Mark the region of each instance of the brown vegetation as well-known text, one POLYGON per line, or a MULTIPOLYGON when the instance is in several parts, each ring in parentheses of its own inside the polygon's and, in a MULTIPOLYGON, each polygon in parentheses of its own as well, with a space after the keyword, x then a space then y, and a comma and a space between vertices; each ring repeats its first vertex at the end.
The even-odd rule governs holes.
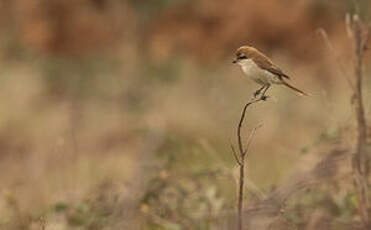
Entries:
POLYGON ((239 199, 241 228, 254 229, 366 229, 369 194, 368 160, 370 129, 368 122, 370 103, 370 54, 363 49, 370 43, 360 28, 367 24, 370 1, 360 1, 359 18, 350 17, 348 32, 353 31, 352 44, 347 37, 343 18, 346 12, 355 13, 351 1, 326 1, 314 0, 292 1, 236 1, 76 0, 72 1, 56 0, 42 1, 0 0, 0 157, 0 230, 45 229, 144 229, 169 230, 192 229, 229 229, 238 227, 236 205, 239 199), (294 83, 314 95, 304 99, 276 87, 269 92, 270 99, 248 111, 248 119, 239 125, 235 159, 230 153, 229 139, 236 136, 236 125, 242 108, 257 87, 230 64, 235 48, 247 43, 257 46, 292 76, 294 83), (243 129, 253 130, 260 122, 264 123, 249 149, 248 160, 243 129), (327 46, 317 32, 320 27, 328 38, 327 46), (348 104, 351 97, 355 109, 348 104))

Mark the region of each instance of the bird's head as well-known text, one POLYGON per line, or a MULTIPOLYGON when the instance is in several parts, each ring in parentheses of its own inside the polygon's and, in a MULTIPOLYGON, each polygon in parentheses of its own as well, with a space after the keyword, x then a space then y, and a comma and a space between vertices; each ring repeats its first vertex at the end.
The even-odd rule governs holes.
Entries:
POLYGON ((245 64, 255 55, 256 55, 258 51, 253 47, 249 46, 243 46, 239 48, 238 48, 235 53, 235 58, 233 61, 233 63, 241 65, 241 66, 245 64))

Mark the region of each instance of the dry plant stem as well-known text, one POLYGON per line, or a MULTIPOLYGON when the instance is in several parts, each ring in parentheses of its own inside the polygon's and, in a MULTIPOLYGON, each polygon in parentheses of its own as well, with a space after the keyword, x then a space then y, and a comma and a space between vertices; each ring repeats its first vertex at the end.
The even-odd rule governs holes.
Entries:
POLYGON ((327 48, 332 55, 336 62, 339 67, 338 71, 339 70, 342 76, 344 76, 347 82, 353 91, 353 92, 355 91, 355 87, 351 80, 351 78, 346 68, 340 58, 328 36, 327 32, 322 28, 319 28, 317 31, 324 41, 325 45, 326 43, 327 48))
POLYGON ((260 101, 264 101, 263 97, 256 99, 252 99, 244 106, 239 123, 238 124, 237 131, 238 153, 236 151, 233 145, 231 145, 231 148, 236 161, 239 166, 239 177, 238 200, 238 214, 237 218, 238 230, 242 230, 243 222, 242 216, 243 206, 244 193, 245 179, 245 166, 246 160, 248 153, 249 148, 255 133, 259 126, 256 126, 250 134, 247 140, 246 146, 244 148, 242 133, 242 128, 246 115, 247 108, 251 105, 260 101))
POLYGON ((355 115, 357 126, 357 141, 354 155, 352 159, 352 167, 354 184, 358 197, 358 210, 365 229, 367 229, 371 226, 370 215, 371 211, 368 188, 368 182, 370 159, 366 149, 367 131, 367 122, 365 116, 362 91, 363 69, 363 57, 368 48, 368 44, 370 37, 371 25, 365 26, 359 16, 359 5, 357 0, 354 0, 355 9, 356 13, 351 17, 350 14, 346 14, 345 22, 347 34, 353 45, 354 49, 354 79, 352 83, 338 57, 335 53, 332 45, 326 33, 323 29, 319 29, 319 33, 323 38, 330 51, 333 53, 346 79, 352 90, 352 103, 355 109, 355 115))
POLYGON ((367 44, 369 37, 369 28, 365 27, 357 14, 354 14, 352 23, 348 23, 348 31, 350 31, 352 36, 350 36, 354 45, 354 53, 355 61, 354 66, 355 90, 352 97, 356 115, 358 137, 357 138, 356 151, 352 163, 354 178, 354 182, 358 195, 358 206, 360 215, 365 228, 370 227, 370 218, 369 214, 370 208, 370 203, 368 195, 368 181, 367 181, 369 173, 369 157, 366 149, 367 127, 364 109, 362 92, 363 68, 363 57, 364 53, 367 49, 367 44))

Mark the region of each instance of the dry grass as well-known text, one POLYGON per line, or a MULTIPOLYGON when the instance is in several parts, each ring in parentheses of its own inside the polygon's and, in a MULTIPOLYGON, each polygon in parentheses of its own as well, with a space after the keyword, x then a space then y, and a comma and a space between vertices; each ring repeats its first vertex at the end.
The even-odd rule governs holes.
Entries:
MULTIPOLYGON (((257 23, 251 19, 254 15, 241 16, 235 4, 218 3, 210 17, 207 2, 200 11, 191 9, 193 19, 182 25, 182 4, 170 7, 151 23, 153 30, 146 36, 132 24, 141 23, 130 7, 125 8, 129 13, 123 16, 130 22, 124 34, 131 35, 114 45, 114 52, 75 57, 45 57, 33 42, 28 49, 19 44, 1 40, 0 65, 0 179, 0 229, 134 229, 229 229, 234 226, 235 194, 235 163, 229 148, 242 107, 256 88, 231 62, 231 49, 252 37, 250 28, 238 41, 233 39, 247 19, 250 26, 257 23), (206 23, 211 16, 235 15, 236 21, 218 35, 193 25, 198 23, 197 15, 202 15, 206 23), (178 52, 177 36, 166 38, 172 26, 157 29, 169 16, 178 27, 185 28, 192 38, 182 37, 190 53, 178 52), (212 44, 198 49, 200 45, 214 37, 212 44), (220 51, 214 53, 209 50, 220 43, 220 51), (136 37, 154 38, 152 43, 136 37), (219 13, 227 4, 226 14, 219 13), (206 59, 197 52, 209 55, 206 59)), ((352 93, 345 79, 339 76, 339 67, 315 32, 321 20, 313 22, 308 10, 315 1, 295 3, 293 19, 304 15, 306 19, 300 28, 293 29, 294 25, 285 17, 276 22, 263 11, 266 3, 256 3, 260 17, 266 18, 263 24, 278 31, 287 31, 284 43, 269 40, 277 35, 260 30, 255 41, 262 41, 259 47, 292 76, 295 85, 311 93, 313 97, 301 98, 279 86, 269 92, 272 100, 256 105, 242 131, 251 130, 259 123, 264 123, 250 150, 247 185, 245 197, 246 223, 253 229, 326 229, 361 229, 356 195, 353 190, 350 174, 349 153, 356 140, 356 130, 349 98, 352 93), (249 191, 253 187, 258 195, 249 191)), ((339 56, 349 57, 349 48, 345 41, 345 30, 335 21, 342 10, 329 8, 333 15, 326 25, 339 56)), ((72 28, 64 44, 58 48, 67 54, 78 45, 81 38, 75 40, 72 28)), ((103 29, 105 36, 83 47, 106 45, 112 31, 99 25, 94 36, 103 29)), ((101 15, 91 7, 85 13, 93 11, 93 21, 105 20, 103 15, 109 14, 107 21, 117 20, 110 4, 106 13, 101 15)), ((370 99, 370 80, 364 80, 365 116, 369 117, 370 99)), ((369 75, 370 56, 365 54, 365 76, 369 75)), ((42 40, 54 37, 32 37, 42 47, 47 47, 42 40)), ((345 58, 344 71, 352 72, 351 61, 345 58)), ((25 18, 20 18, 18 24, 28 28, 25 18)), ((272 10, 277 13, 280 7, 275 5, 272 10)), ((91 25, 82 20, 80 26, 91 25)))

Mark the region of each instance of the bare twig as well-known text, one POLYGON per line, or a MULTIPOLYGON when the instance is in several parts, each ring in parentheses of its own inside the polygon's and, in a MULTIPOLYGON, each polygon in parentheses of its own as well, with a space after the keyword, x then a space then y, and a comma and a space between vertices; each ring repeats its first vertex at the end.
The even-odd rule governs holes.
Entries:
POLYGON ((358 205, 359 211, 364 227, 366 228, 370 227, 370 204, 368 187, 369 164, 370 160, 366 149, 367 129, 367 125, 364 108, 362 91, 363 75, 363 58, 364 54, 367 49, 367 45, 369 38, 369 27, 364 25, 359 16, 359 7, 358 2, 355 2, 356 10, 357 13, 352 16, 352 21, 347 23, 348 30, 351 32, 352 36, 351 36, 354 49, 354 67, 355 89, 353 93, 352 100, 355 110, 357 125, 357 130, 358 134, 355 153, 352 161, 354 184, 358 194, 358 205))
POLYGON ((245 119, 246 115, 247 108, 251 105, 258 102, 263 101, 263 98, 253 98, 244 106, 237 128, 237 134, 238 154, 233 145, 231 145, 232 152, 236 161, 239 166, 239 178, 238 201, 238 221, 237 219, 238 225, 238 230, 242 230, 243 221, 242 217, 243 205, 244 190, 245 178, 245 163, 248 152, 250 146, 256 131, 261 125, 256 126, 251 132, 249 136, 245 145, 245 147, 243 143, 242 130, 243 123, 245 119))
POLYGON ((352 77, 354 80, 352 81, 349 75, 345 75, 346 71, 340 60, 339 56, 335 54, 335 51, 326 33, 323 29, 319 29, 318 32, 323 38, 330 51, 333 53, 342 70, 343 76, 346 76, 347 81, 352 90, 352 103, 354 106, 356 122, 357 122, 357 140, 355 152, 352 161, 353 175, 354 185, 359 197, 358 202, 359 213, 365 228, 369 227, 371 223, 370 216, 371 211, 368 188, 368 178, 370 170, 369 168, 370 160, 366 149, 367 131, 367 123, 365 115, 362 92, 363 72, 363 57, 368 48, 368 44, 370 37, 370 25, 365 26, 359 15, 360 9, 358 0, 353 0, 355 7, 355 14, 351 15, 347 14, 345 18, 345 24, 348 37, 351 41, 353 46, 354 60, 354 73, 352 77))
POLYGON ((247 140, 247 143, 244 154, 247 155, 249 150, 250 145, 252 142, 254 136, 258 128, 259 128, 263 125, 260 124, 256 126, 251 132, 247 140))
POLYGON ((237 165, 241 165, 242 164, 237 154, 233 145, 231 143, 231 148, 233 153, 233 157, 234 155, 236 162, 239 164, 237 165))
POLYGON ((253 97, 244 107, 241 116, 238 126, 237 130, 238 144, 239 149, 240 153, 244 153, 244 155, 247 154, 243 152, 246 152, 243 147, 241 133, 243 123, 246 115, 246 111, 249 106, 260 101, 265 101, 261 98, 254 99, 253 97))

